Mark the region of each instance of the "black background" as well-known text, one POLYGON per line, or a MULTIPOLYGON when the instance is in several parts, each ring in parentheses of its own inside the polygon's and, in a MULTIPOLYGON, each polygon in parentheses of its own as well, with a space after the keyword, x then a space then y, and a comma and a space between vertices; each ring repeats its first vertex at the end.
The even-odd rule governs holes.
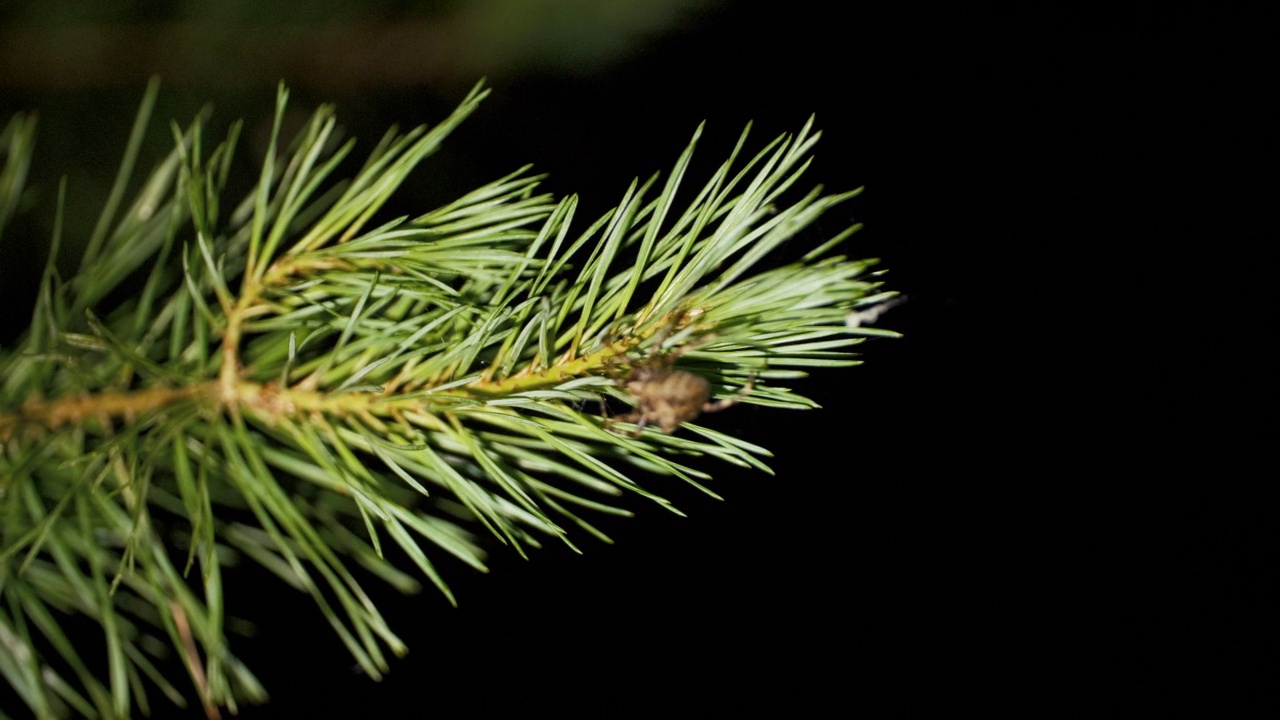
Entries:
MULTIPOLYGON (((825 407, 804 413, 739 406, 707 421, 772 448, 776 477, 712 467, 723 503, 658 480, 689 518, 637 503, 638 519, 607 524, 616 546, 580 538, 584 557, 553 546, 525 561, 496 547, 489 576, 445 565, 459 608, 430 593, 406 599, 384 590, 378 601, 412 651, 380 684, 361 677, 311 601, 246 568, 229 576, 228 611, 256 621, 258 635, 235 646, 274 695, 269 707, 243 710, 244 717, 405 713, 475 715, 534 710, 570 715, 870 712, 889 715, 1009 711, 1071 714, 1104 710, 1235 710, 1255 707, 1263 566, 1246 559, 1263 539, 1251 510, 1263 467, 1242 461, 1260 434, 1206 403, 1244 387, 1207 358, 1235 346, 1224 302, 1255 302, 1228 270, 1249 238, 1238 217, 1259 192, 1228 189, 1229 166, 1251 148, 1237 137, 1261 127, 1244 73, 1252 50, 1236 38, 1248 19, 849 9, 839 16, 815 2, 729 4, 612 68, 587 76, 533 73, 494 79, 495 91, 439 161, 460 182, 487 180, 527 161, 552 174, 548 185, 603 211, 634 177, 669 167, 699 121, 709 121, 701 159, 717 162, 749 119, 759 141, 799 127, 811 112, 824 132, 809 179, 836 191, 866 185, 865 194, 834 212, 805 242, 857 219, 868 226, 846 246, 850 254, 884 259, 889 286, 911 297, 880 322, 906 336, 864 345, 864 367, 816 374, 800 386, 825 407), (1222 334, 1207 333, 1199 318, 1211 316, 1222 334)), ((456 98, 399 90, 363 94, 354 108, 338 100, 340 117, 371 127, 436 120, 456 98)))

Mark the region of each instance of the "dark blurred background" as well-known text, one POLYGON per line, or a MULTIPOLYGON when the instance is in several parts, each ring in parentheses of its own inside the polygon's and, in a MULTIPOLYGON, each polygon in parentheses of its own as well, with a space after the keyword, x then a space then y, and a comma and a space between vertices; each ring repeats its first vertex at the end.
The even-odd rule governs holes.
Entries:
POLYGON ((1239 133, 1263 127, 1247 104, 1249 49, 1232 41, 1244 18, 943 10, 706 0, 473 0, 10 3, 0 7, 0 111, 40 110, 33 203, 0 258, 4 315, 24 324, 49 231, 58 176, 69 175, 67 248, 87 237, 115 170, 148 75, 165 81, 149 148, 157 158, 170 143, 161 121, 186 120, 211 101, 216 125, 247 118, 241 168, 257 167, 279 79, 290 85, 298 119, 320 102, 335 102, 344 127, 367 149, 388 126, 438 122, 482 75, 495 92, 400 193, 406 211, 421 210, 531 162, 557 194, 580 192, 592 217, 616 202, 632 178, 668 168, 700 121, 709 121, 700 153, 704 177, 752 120, 757 143, 798 128, 811 113, 825 133, 807 180, 838 190, 868 188, 796 242, 817 242, 855 220, 867 223, 845 251, 884 260, 890 286, 911 298, 880 321, 906 337, 865 344, 865 367, 817 374, 799 385, 825 408, 800 414, 740 406, 707 421, 772 448, 776 478, 713 467, 722 503, 659 479, 688 519, 637 503, 638 519, 608 524, 616 546, 581 539, 585 557, 553 546, 524 561, 496 546, 490 576, 445 564, 461 608, 431 593, 404 599, 379 588, 379 603, 413 651, 380 685, 361 677, 311 602, 248 567, 230 575, 229 612, 256 622, 257 637, 234 642, 275 698, 244 717, 407 713, 472 716, 531 710, 577 716, 770 713, 794 715, 1022 710, 1032 713, 1231 706, 1250 701, 1259 568, 1242 566, 1237 549, 1263 543, 1246 498, 1260 471, 1232 465, 1254 439, 1197 410, 1213 394, 1189 327, 1190 312, 1217 301, 1229 240, 1207 261, 1196 219, 1213 216, 1218 238, 1240 238, 1233 208, 1248 200, 1217 182, 1234 147, 1215 122, 1226 116, 1239 133))

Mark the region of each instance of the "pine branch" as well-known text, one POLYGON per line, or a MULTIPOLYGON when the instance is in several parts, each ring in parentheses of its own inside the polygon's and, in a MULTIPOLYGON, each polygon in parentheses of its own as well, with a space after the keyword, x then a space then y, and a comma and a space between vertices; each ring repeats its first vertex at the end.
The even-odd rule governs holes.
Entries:
MULTIPOLYGON (((401 183, 489 92, 479 86, 438 126, 385 135, 352 179, 332 180, 355 143, 337 144, 333 108, 322 107, 286 148, 278 137, 289 93, 280 89, 271 143, 256 189, 235 208, 224 203, 240 125, 209 150, 205 117, 172 129, 176 147, 146 178, 131 205, 122 204, 157 90, 147 92, 118 179, 76 274, 63 280, 55 269, 61 231, 56 231, 29 329, 15 348, 0 348, 0 594, 0 672, 36 714, 124 717, 156 687, 174 703, 185 702, 160 663, 168 652, 182 660, 206 713, 267 697, 255 677, 229 651, 222 608, 223 568, 230 554, 250 558, 311 597, 364 671, 377 679, 405 649, 352 572, 352 562, 407 593, 420 582, 384 554, 393 545, 451 602, 455 599, 432 561, 444 552, 484 571, 479 526, 521 554, 551 538, 572 545, 573 527, 609 541, 588 519, 593 513, 630 514, 622 496, 634 494, 676 511, 641 483, 649 475, 673 475, 699 487, 708 476, 682 459, 701 455, 768 472, 765 448, 694 423, 701 403, 717 398, 782 408, 814 406, 781 384, 814 368, 856 365, 849 348, 879 331, 848 319, 889 298, 866 262, 828 254, 859 227, 854 225, 790 264, 756 272, 756 265, 854 192, 826 196, 819 187, 788 201, 818 138, 810 123, 743 160, 748 133, 702 186, 690 188, 687 172, 701 127, 666 179, 633 183, 618 206, 580 231, 574 229, 579 200, 541 194, 526 167, 420 216, 372 222, 401 183), (61 630, 61 618, 83 614, 103 627, 108 667, 89 667, 61 630), (649 416, 660 406, 686 420, 666 435, 649 416), (593 411, 610 403, 636 408, 613 420, 593 411)), ((5 164, 0 179, 0 230, 15 211, 30 160, 35 121, 20 116, 4 129, 5 164)))

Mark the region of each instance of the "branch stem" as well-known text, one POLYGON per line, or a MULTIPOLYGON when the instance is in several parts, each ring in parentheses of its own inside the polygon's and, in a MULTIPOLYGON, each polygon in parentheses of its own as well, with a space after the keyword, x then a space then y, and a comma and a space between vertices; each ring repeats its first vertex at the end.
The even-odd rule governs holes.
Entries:
POLYGON ((157 387, 134 391, 118 392, 111 391, 49 400, 29 399, 17 412, 0 414, 0 442, 8 442, 23 426, 36 426, 52 432, 66 425, 78 425, 93 418, 106 423, 118 417, 129 421, 142 414, 157 411, 181 401, 200 396, 208 392, 208 384, 177 388, 157 387))

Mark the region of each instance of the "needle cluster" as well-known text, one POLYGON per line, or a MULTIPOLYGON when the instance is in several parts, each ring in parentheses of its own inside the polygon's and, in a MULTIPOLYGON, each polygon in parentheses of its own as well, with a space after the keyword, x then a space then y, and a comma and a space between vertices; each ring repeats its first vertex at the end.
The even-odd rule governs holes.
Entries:
MULTIPOLYGON (((792 262, 760 272, 756 265, 852 193, 796 192, 818 136, 811 123, 748 154, 746 131, 724 163, 699 185, 686 176, 700 129, 667 175, 633 183, 614 209, 580 229, 578 198, 551 198, 525 167, 421 215, 385 219, 379 211, 408 174, 475 110, 488 91, 478 86, 443 123, 384 135, 351 178, 335 178, 356 144, 339 141, 333 108, 321 107, 291 142, 278 137, 289 93, 280 89, 273 136, 254 191, 237 204, 226 198, 240 127, 213 144, 204 116, 172 129, 174 149, 140 181, 131 181, 157 90, 147 92, 116 184, 74 275, 57 272, 60 230, 55 233, 29 330, 14 346, 0 349, 0 673, 35 713, 125 717, 155 688, 181 705, 169 658, 179 657, 206 712, 266 698, 264 689, 231 652, 223 609, 223 570, 232 558, 249 558, 313 599, 364 671, 377 679, 405 649, 351 570, 355 565, 408 593, 424 579, 454 601, 434 561, 445 553, 484 571, 483 532, 522 554, 550 540, 571 544, 580 531, 605 539, 589 516, 631 513, 622 495, 635 495, 675 510, 643 485, 646 477, 671 474, 701 488, 708 475, 687 462, 700 455, 767 471, 764 448, 696 423, 640 429, 599 413, 600 405, 635 406, 637 399, 618 378, 664 354, 707 382, 701 397, 789 409, 814 406, 782 384, 812 368, 855 365, 849 348, 879 330, 847 324, 850 312, 888 298, 866 262, 831 254, 858 226, 849 227, 792 262), (69 615, 89 617, 103 629, 106 667, 90 666, 61 628, 69 615)), ((0 231, 17 206, 30 160, 34 120, 19 116, 0 136, 0 231)))

